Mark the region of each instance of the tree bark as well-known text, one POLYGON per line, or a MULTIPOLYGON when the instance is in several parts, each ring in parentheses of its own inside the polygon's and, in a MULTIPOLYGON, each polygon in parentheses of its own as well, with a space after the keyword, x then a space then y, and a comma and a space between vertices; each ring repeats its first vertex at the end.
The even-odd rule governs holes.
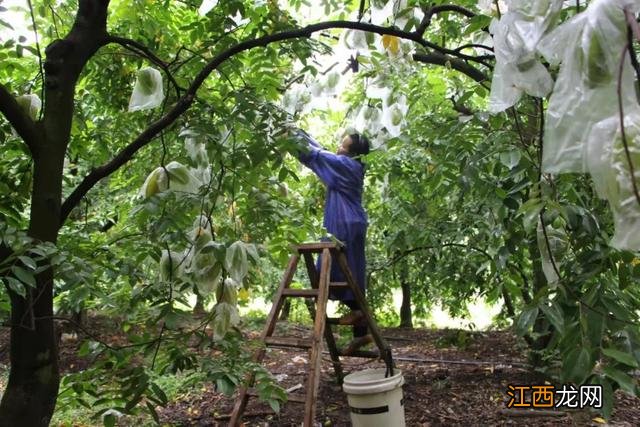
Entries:
MULTIPOLYGON (((540 366, 542 363, 542 356, 541 352, 547 347, 552 337, 552 329, 541 310, 537 318, 534 323, 532 331, 532 335, 528 341, 532 351, 530 357, 530 361, 533 366, 540 366)), ((529 251, 532 258, 533 280, 533 294, 536 295, 547 283, 542 267, 540 250, 534 237, 529 240, 529 251)))
MULTIPOLYGON (((75 21, 70 33, 63 39, 55 41, 47 47, 44 66, 45 108, 42 122, 31 124, 32 129, 23 130, 23 135, 36 135, 29 143, 34 163, 30 218, 28 234, 36 242, 47 242, 56 243, 61 223, 62 185, 64 157, 70 138, 76 82, 86 63, 105 42, 107 37, 106 26, 107 8, 110 0, 80 0, 75 21)), ((26 298, 10 291, 11 315, 10 372, 8 382, 0 404, 0 426, 48 426, 55 408, 59 384, 58 354, 53 317, 53 287, 54 271, 51 267, 36 276, 36 287, 27 289, 26 298)))
MULTIPOLYGON (((53 318, 53 269, 50 268, 36 276, 36 288, 28 289, 26 299, 10 291, 11 307, 11 335, 10 358, 11 366, 9 378, 0 406, 0 426, 48 426, 55 407, 59 383, 58 357, 53 318)), ((62 170, 64 150, 60 156, 55 149, 42 145, 40 149, 43 155, 35 159, 29 236, 39 241, 55 242, 57 238, 61 204, 62 170)))
POLYGON ((409 267, 406 257, 401 263, 399 267, 399 278, 402 291, 402 301, 400 311, 400 327, 413 328, 411 301, 411 288, 408 271, 409 267))

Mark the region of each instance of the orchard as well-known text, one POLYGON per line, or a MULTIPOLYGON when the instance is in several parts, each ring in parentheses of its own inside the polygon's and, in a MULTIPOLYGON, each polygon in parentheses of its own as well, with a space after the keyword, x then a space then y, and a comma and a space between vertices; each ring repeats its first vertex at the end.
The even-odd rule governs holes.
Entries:
MULTIPOLYGON (((276 375, 275 368, 304 363, 289 353, 271 364, 253 362, 259 332, 293 246, 328 235, 322 224, 325 188, 299 161, 300 142, 291 136, 294 128, 303 129, 334 153, 344 134, 365 134, 372 147, 361 159, 365 172, 363 203, 369 222, 366 240, 366 298, 376 320, 390 340, 406 379, 407 424, 500 424, 512 417, 506 383, 600 386, 601 406, 559 413, 563 423, 637 420, 640 394, 640 67, 639 0, 560 1, 280 0, 0 0, 0 282, 0 426, 97 425, 224 425, 234 394, 249 374, 257 377, 256 392, 268 410, 250 413, 246 425, 267 421, 280 426, 296 420, 286 398, 294 368, 276 375), (477 409, 480 418, 461 418, 440 406, 454 394, 464 401, 455 371, 475 356, 470 366, 492 366, 485 380, 497 383, 490 409, 477 409), (481 314, 487 326, 434 330, 433 313, 440 309, 452 318, 479 318, 471 307, 478 302, 495 310, 481 314), (447 372, 417 366, 436 357, 447 372), (199 408, 179 404, 201 393, 199 408), (495 371, 495 366, 521 367, 521 371, 495 371), (511 359, 497 361, 503 350, 511 359)), ((320 401, 317 421, 336 426, 348 419, 346 399, 339 390, 320 401)), ((291 330, 313 328, 305 305, 285 305, 291 330)), ((322 377, 325 397, 332 377, 328 369, 322 377)))

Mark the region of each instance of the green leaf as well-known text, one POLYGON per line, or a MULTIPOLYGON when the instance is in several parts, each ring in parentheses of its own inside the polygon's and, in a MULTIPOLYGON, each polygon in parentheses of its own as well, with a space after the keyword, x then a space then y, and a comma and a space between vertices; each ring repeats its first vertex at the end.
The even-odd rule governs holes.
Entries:
POLYGON ((19 258, 23 263, 24 265, 28 267, 32 270, 34 270, 37 268, 37 264, 36 263, 32 258, 24 256, 18 256, 18 260, 19 258))
POLYGON ((597 375, 591 382, 595 385, 601 385, 603 389, 602 397, 603 403, 602 409, 601 409, 603 417, 606 419, 610 419, 613 409, 615 398, 612 386, 610 380, 606 377, 602 375, 597 375))
POLYGON ((571 350, 563 361, 563 372, 565 380, 571 381, 581 385, 591 373, 594 363, 592 360, 589 350, 583 347, 581 348, 575 348, 571 350))
POLYGON ((278 180, 281 182, 283 182, 286 178, 288 174, 288 169, 284 167, 282 167, 279 172, 278 176, 278 180))
POLYGON ((225 268, 233 279, 238 283, 242 283, 242 281, 248 272, 248 265, 247 254, 243 242, 239 241, 236 241, 227 249, 225 261, 225 268))
POLYGON ((114 427, 116 423, 116 419, 115 415, 111 414, 108 414, 103 417, 103 423, 105 427, 114 427))
POLYGON ((526 334, 530 328, 534 323, 537 317, 539 312, 538 307, 530 307, 532 308, 525 309, 520 315, 517 320, 515 329, 517 334, 521 336, 526 334))
POLYGON ((606 365, 603 370, 604 374, 611 379, 615 381, 619 385, 621 389, 632 395, 635 395, 636 384, 634 379, 624 372, 606 365))
POLYGON ((602 351, 603 354, 619 362, 634 368, 638 368, 638 363, 635 358, 631 354, 618 350, 610 348, 603 348, 602 351))
POLYGON ((599 347, 602 341, 602 337, 604 333, 605 325, 605 320, 602 315, 599 314, 589 308, 581 309, 581 314, 580 321, 583 333, 588 339, 593 347, 599 347))
POLYGON ((558 305, 557 301, 552 301, 550 307, 543 303, 540 307, 546 317, 561 335, 564 333, 564 319, 562 310, 558 305))
POLYGON ((544 206, 543 202, 538 198, 532 198, 520 206, 518 213, 523 215, 523 224, 525 231, 529 232, 534 229, 537 225, 540 212, 544 206))
POLYGON ((235 385, 225 376, 216 380, 216 386, 217 390, 228 396, 232 395, 235 389, 235 385))
POLYGON ((267 402, 275 413, 279 413, 280 411, 280 402, 277 400, 273 399, 269 399, 267 402))
POLYGON ((154 420, 157 424, 160 424, 160 420, 158 415, 155 409, 152 404, 148 401, 145 401, 146 405, 149 412, 152 416, 154 420))
POLYGON ((11 270, 16 277, 23 283, 31 287, 36 287, 36 282, 35 278, 33 274, 20 267, 14 265, 11 268, 11 270))
POLYGON ((26 290, 24 284, 20 281, 12 277, 8 276, 4 278, 9 288, 14 292, 24 298, 26 295, 26 290))
POLYGON ((166 404, 168 401, 168 399, 165 392, 156 384, 152 382, 151 381, 150 386, 150 387, 154 393, 163 404, 166 404))
POLYGON ((0 20, 0 25, 1 25, 12 30, 13 30, 13 27, 7 22, 1 19, 0 20))

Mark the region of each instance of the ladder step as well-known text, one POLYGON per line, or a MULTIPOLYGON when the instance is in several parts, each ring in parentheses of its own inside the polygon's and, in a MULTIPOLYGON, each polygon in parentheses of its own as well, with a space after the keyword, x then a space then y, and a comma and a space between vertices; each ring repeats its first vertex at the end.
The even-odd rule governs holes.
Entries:
POLYGON ((330 282, 330 284, 329 284, 331 288, 347 288, 349 287, 347 282, 330 282))
POLYGON ((297 245, 296 248, 299 253, 313 253, 322 252, 323 249, 339 249, 343 247, 340 243, 328 242, 316 242, 314 243, 308 243, 297 245))
POLYGON ((294 297, 313 298, 317 298, 319 292, 318 289, 296 289, 288 288, 284 289, 282 295, 286 297, 294 297))
POLYGON ((270 337, 265 337, 265 343, 267 346, 286 347, 309 349, 312 347, 312 340, 308 338, 282 337, 270 337))

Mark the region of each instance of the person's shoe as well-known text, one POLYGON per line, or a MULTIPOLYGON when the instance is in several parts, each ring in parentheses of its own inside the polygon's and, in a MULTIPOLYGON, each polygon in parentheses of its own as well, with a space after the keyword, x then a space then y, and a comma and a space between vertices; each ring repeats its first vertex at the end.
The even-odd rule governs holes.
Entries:
POLYGON ((373 337, 369 334, 363 336, 354 338, 348 345, 340 354, 344 356, 348 356, 352 354, 361 348, 373 342, 373 337))
POLYGON ((339 325, 355 325, 365 319, 362 311, 360 310, 355 310, 339 318, 339 325))

